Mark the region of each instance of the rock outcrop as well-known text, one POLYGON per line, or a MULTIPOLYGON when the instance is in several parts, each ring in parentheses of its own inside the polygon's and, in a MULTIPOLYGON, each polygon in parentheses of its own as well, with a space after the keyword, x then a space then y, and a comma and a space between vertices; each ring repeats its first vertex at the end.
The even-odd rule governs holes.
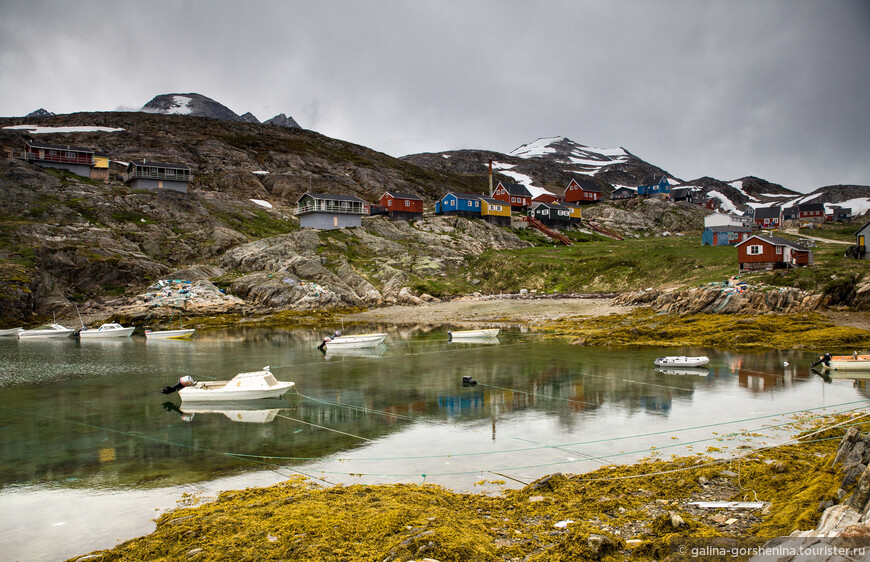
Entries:
POLYGON ((683 315, 710 313, 733 314, 761 314, 773 312, 792 313, 815 311, 827 305, 830 299, 826 295, 810 293, 794 288, 772 288, 761 290, 752 289, 740 291, 733 288, 717 288, 704 287, 673 291, 665 291, 653 289, 619 295, 612 300, 615 305, 642 305, 663 313, 683 315))

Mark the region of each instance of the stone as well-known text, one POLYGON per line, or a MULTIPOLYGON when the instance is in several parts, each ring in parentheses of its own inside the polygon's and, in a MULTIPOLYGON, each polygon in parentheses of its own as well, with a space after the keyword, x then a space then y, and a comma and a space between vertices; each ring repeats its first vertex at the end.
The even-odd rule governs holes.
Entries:
POLYGON ((688 525, 680 515, 675 512, 671 511, 667 513, 669 514, 671 526, 675 529, 679 529, 683 527, 687 527, 688 525))
POLYGON ((870 468, 864 470, 859 479, 855 491, 846 499, 844 503, 860 513, 863 511, 870 497, 870 468))
POLYGON ((846 504, 839 504, 825 510, 815 530, 818 536, 826 537, 829 536, 836 536, 838 530, 859 522, 861 515, 859 511, 846 504))

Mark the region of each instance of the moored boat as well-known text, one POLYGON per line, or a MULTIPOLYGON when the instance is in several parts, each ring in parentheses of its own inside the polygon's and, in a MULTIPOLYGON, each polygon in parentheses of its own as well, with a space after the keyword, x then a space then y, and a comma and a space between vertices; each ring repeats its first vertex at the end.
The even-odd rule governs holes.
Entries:
POLYGON ((334 349, 340 348, 344 349, 363 348, 370 348, 375 347, 382 343, 388 335, 384 333, 376 333, 353 335, 343 335, 337 331, 333 336, 325 337, 318 347, 321 350, 333 348, 334 349))
POLYGON ((710 360, 707 356, 665 356, 654 359, 654 365, 662 367, 699 367, 708 364, 710 360))
POLYGON ((819 358, 819 360, 811 366, 814 367, 821 364, 825 369, 845 371, 870 371, 870 355, 860 355, 856 352, 851 355, 834 355, 827 353, 819 358))
POLYGON ((661 374, 672 375, 684 375, 705 376, 709 376, 709 369, 704 367, 659 367, 655 370, 661 374))
POLYGON ((24 330, 18 334, 19 339, 35 339, 58 338, 64 338, 72 336, 76 330, 54 323, 49 324, 45 324, 36 328, 28 330, 24 330))
POLYGON ((191 328, 192 329, 165 330, 156 331, 150 330, 145 330, 146 339, 183 339, 190 338, 195 333, 195 329, 191 328))
POLYGON ((117 323, 107 323, 102 325, 97 329, 90 329, 84 328, 78 332, 81 339, 94 339, 111 338, 130 337, 135 329, 134 327, 124 327, 117 323))
POLYGON ((486 329, 468 330, 454 331, 448 330, 447 334, 450 340, 463 339, 480 339, 493 338, 497 337, 500 329, 496 328, 491 329, 486 329))
POLYGON ((292 382, 277 381, 267 365, 262 371, 240 373, 228 381, 195 381, 189 376, 182 377, 176 385, 164 387, 162 393, 167 394, 177 391, 183 402, 218 402, 248 400, 257 400, 280 397, 296 384, 292 382))
POLYGON ((0 338, 18 338, 20 333, 24 331, 24 329, 19 327, 18 328, 4 329, 0 330, 0 338))

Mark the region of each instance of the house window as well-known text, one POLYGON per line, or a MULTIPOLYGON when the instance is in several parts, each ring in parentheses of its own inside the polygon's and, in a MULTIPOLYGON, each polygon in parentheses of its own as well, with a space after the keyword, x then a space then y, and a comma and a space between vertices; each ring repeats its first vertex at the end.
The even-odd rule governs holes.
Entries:
POLYGON ((777 246, 776 249, 776 254, 781 255, 782 253, 782 248, 781 246, 777 246))
POLYGON ((73 152, 67 152, 66 155, 66 157, 71 159, 75 158, 75 153, 73 152))
POLYGON ((406 207, 409 207, 410 206, 410 202, 409 200, 405 200, 405 202, 404 202, 406 207))
POLYGON ((761 255, 763 252, 763 247, 760 245, 753 245, 748 247, 747 251, 748 255, 761 255))
POLYGON ((474 204, 475 207, 479 207, 480 205, 480 201, 475 201, 474 204))
POLYGON ((387 199, 386 204, 387 202, 387 206, 391 206, 392 205, 392 201, 391 199, 387 199))
POLYGON ((171 169, 167 169, 166 172, 166 176, 170 176, 174 177, 175 175, 175 170, 171 169))
POLYGON ((517 198, 515 197, 511 197, 511 203, 517 203, 517 198))
POLYGON ((455 206, 455 200, 450 200, 450 206, 455 206))

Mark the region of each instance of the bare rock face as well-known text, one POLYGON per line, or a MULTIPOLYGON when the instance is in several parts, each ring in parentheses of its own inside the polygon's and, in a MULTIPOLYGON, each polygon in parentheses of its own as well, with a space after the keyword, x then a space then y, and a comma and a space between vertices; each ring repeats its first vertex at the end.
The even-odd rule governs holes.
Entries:
POLYGON ((265 121, 264 120, 264 124, 269 124, 283 127, 292 128, 301 128, 299 124, 291 117, 286 116, 284 113, 281 113, 265 121))
POLYGON ((794 313, 818 310, 828 304, 829 298, 820 294, 813 294, 794 288, 784 288, 777 290, 762 291, 750 290, 739 292, 735 290, 724 290, 720 288, 695 288, 676 291, 649 290, 622 294, 613 299, 613 304, 628 305, 645 305, 659 312, 682 315, 709 313, 734 314, 762 314, 771 312, 794 313))

